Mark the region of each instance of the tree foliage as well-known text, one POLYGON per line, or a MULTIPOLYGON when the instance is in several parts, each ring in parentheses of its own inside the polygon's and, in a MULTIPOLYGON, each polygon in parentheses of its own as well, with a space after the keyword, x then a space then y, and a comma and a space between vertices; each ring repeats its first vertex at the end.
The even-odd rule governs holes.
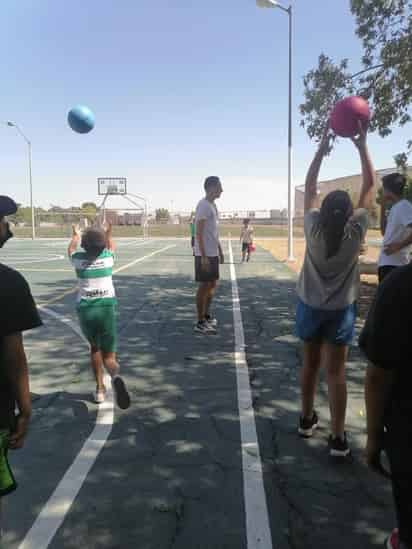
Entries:
POLYGON ((160 209, 156 209, 155 216, 157 222, 164 222, 169 220, 170 218, 170 214, 168 210, 169 209, 162 208, 158 208, 160 209))
MULTIPOLYGON (((357 94, 367 99, 372 108, 373 114, 369 131, 376 131, 383 137, 388 136, 395 125, 404 126, 411 122, 412 88, 412 0, 351 0, 351 10, 356 22, 356 33, 362 42, 363 54, 361 61, 362 70, 352 75, 347 59, 336 62, 322 52, 319 58, 318 67, 310 71, 304 78, 304 102, 300 107, 302 118, 301 125, 306 128, 309 137, 319 140, 331 109, 338 99, 351 94, 357 94)), ((412 139, 405 146, 405 151, 398 154, 395 158, 397 165, 405 167, 412 149, 412 139)))
POLYGON ((83 217, 87 219, 88 221, 92 222, 95 220, 97 213, 97 205, 93 202, 86 202, 81 204, 81 212, 83 217))

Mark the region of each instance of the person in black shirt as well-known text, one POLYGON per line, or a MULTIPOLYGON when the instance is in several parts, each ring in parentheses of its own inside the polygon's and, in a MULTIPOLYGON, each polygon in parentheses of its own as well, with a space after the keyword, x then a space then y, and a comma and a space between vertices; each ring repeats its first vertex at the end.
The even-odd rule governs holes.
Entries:
MULTIPOLYGON (((29 389, 29 376, 22 336, 22 332, 37 327, 42 324, 27 282, 18 272, 4 265, 0 264, 0 327, 0 438, 2 465, 3 474, 7 463, 7 449, 18 449, 23 446, 31 414, 31 401, 29 389), (17 407, 18 413, 14 413, 17 407)), ((0 196, 0 248, 12 236, 6 216, 14 214, 17 210, 17 204, 7 196, 0 196)), ((14 480, 10 471, 10 478, 14 481, 9 485, 0 486, 0 538, 1 536, 1 511, 2 497, 15 488, 14 480)), ((4 484, 5 479, 0 477, 4 484)))
POLYGON ((367 418, 367 439, 366 458, 369 466, 375 469, 379 467, 381 450, 385 450, 388 456, 391 468, 392 488, 397 516, 398 528, 393 531, 387 543, 387 548, 402 549, 412 549, 412 400, 411 396, 412 378, 411 360, 412 356, 411 338, 412 316, 412 264, 395 270, 386 277, 379 287, 358 343, 369 361, 366 378, 365 387, 367 418))

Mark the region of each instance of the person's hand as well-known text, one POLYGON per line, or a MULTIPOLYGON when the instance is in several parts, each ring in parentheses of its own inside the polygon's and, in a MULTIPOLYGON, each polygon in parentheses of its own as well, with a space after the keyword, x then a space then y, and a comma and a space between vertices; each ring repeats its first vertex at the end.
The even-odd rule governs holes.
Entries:
POLYGON ((224 264, 225 260, 223 252, 220 252, 219 256, 219 260, 221 265, 224 264))
POLYGON ((9 448, 14 450, 22 448, 24 444, 24 440, 27 433, 30 420, 30 416, 21 414, 17 418, 16 427, 15 431, 10 435, 9 442, 9 448))
POLYGON ((352 141, 357 149, 361 152, 367 149, 367 129, 365 129, 361 121, 358 121, 359 132, 357 136, 351 138, 352 141))
POLYGON ((400 251, 402 248, 401 244, 398 242, 393 242, 389 244, 388 243, 385 247, 384 245, 384 253, 389 256, 394 254, 400 251))
POLYGON ((208 257, 206 256, 202 256, 201 259, 201 266, 202 270, 208 272, 210 269, 210 261, 208 257))
POLYGON ((72 236, 78 238, 80 238, 80 227, 74 224, 72 226, 72 236))

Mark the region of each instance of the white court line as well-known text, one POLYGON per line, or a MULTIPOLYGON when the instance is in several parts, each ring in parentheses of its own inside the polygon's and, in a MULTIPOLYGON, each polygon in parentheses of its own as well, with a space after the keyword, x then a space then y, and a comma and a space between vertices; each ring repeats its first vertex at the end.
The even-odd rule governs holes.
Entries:
POLYGON ((229 240, 230 273, 232 285, 232 294, 235 340, 235 349, 234 353, 236 368, 239 413, 241 433, 242 465, 243 475, 244 498, 246 518, 247 549, 273 549, 265 491, 263 480, 263 472, 257 435, 248 368, 245 351, 245 343, 240 302, 235 267, 233 263, 233 253, 231 241, 229 240))
POLYGON ((73 269, 50 269, 42 268, 44 269, 39 268, 35 268, 33 269, 29 267, 28 268, 24 267, 19 267, 19 270, 23 272, 36 272, 57 273, 63 273, 61 272, 69 273, 73 273, 73 269))
MULTIPOLYGON (((72 464, 60 482, 21 543, 18 549, 47 549, 64 520, 78 494, 92 467, 110 435, 114 419, 113 397, 110 388, 110 378, 105 374, 105 383, 108 388, 108 398, 99 408, 95 427, 72 464)), ((79 336, 86 341, 78 326, 71 319, 58 314, 44 306, 38 307, 44 312, 66 324, 79 336)), ((170 245, 120 267, 114 274, 124 270, 144 260, 173 247, 177 245, 170 245)))
POLYGON ((113 274, 117 274, 122 271, 127 269, 134 265, 139 263, 151 257, 174 247, 176 247, 176 244, 172 244, 174 245, 169 245, 165 247, 155 251, 149 254, 135 260, 118 268, 114 270, 113 269, 113 274))
POLYGON ((65 255, 54 255, 51 257, 46 257, 38 260, 38 255, 34 256, 4 256, 3 260, 14 263, 23 264, 30 263, 28 264, 39 263, 43 263, 52 261, 56 261, 65 259, 65 255))
MULTIPOLYGON (((105 402, 99 406, 95 427, 72 464, 41 511, 18 549, 46 549, 50 544, 76 497, 88 474, 105 444, 111 432, 114 420, 114 406, 109 374, 105 374, 104 380, 107 387, 107 397, 105 402)), ((45 307, 41 307, 42 311, 68 326, 87 343, 87 341, 74 321, 55 312, 45 307)))

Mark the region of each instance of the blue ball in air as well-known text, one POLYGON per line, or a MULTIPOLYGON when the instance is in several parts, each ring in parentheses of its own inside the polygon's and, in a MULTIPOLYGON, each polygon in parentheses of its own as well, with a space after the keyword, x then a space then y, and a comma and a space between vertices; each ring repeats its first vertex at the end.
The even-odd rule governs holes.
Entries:
POLYGON ((72 130, 78 133, 84 134, 90 132, 94 128, 95 122, 95 118, 93 112, 87 107, 83 105, 77 105, 70 110, 68 114, 68 123, 72 130))

